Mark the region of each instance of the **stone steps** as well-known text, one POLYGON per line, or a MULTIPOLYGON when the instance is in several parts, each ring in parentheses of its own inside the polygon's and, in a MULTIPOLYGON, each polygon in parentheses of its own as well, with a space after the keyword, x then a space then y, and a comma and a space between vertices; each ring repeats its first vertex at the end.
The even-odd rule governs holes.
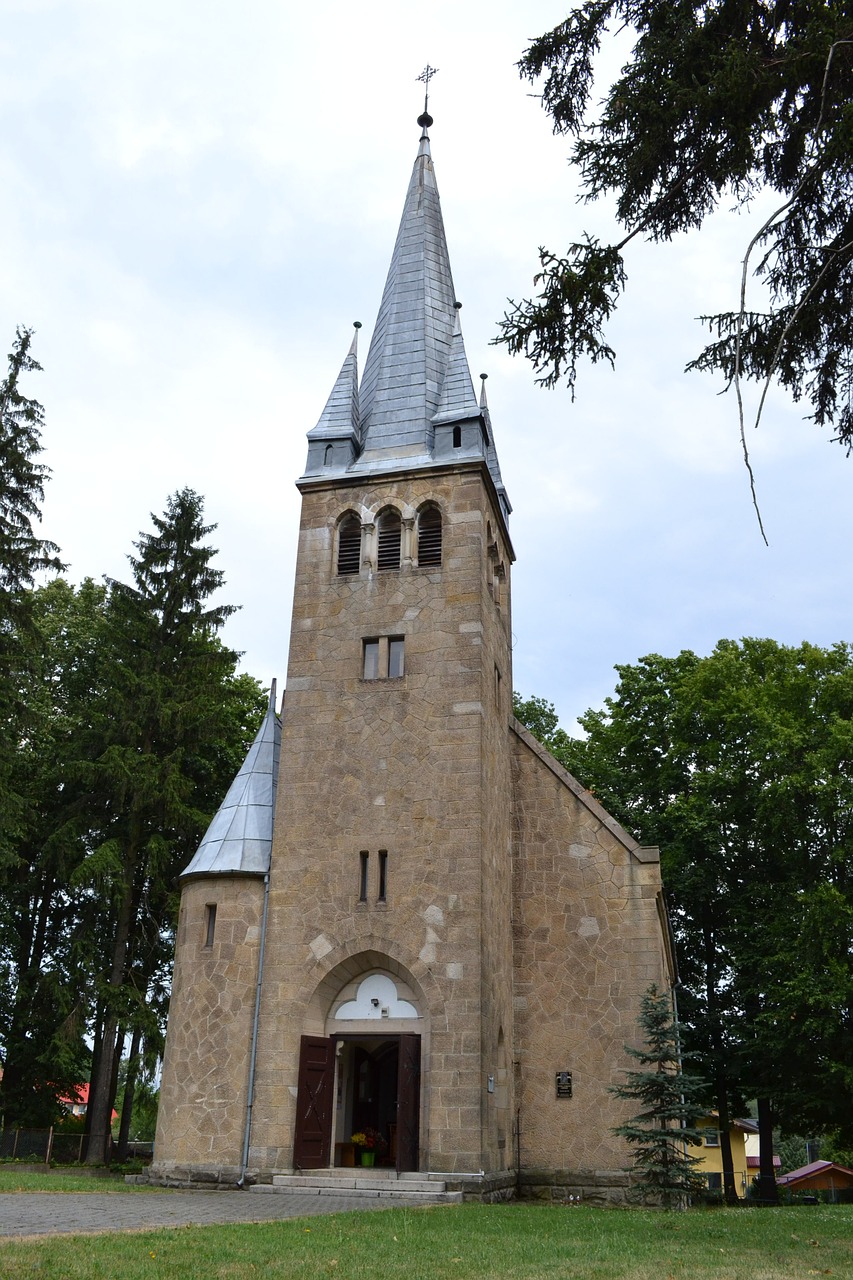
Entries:
POLYGON ((319 1171, 315 1174, 275 1174, 271 1184, 254 1184, 249 1189, 252 1193, 273 1194, 277 1193, 364 1198, 377 1198, 414 1203, 462 1203, 462 1191, 448 1191, 443 1178, 413 1173, 397 1175, 393 1170, 368 1170, 335 1169, 319 1171))

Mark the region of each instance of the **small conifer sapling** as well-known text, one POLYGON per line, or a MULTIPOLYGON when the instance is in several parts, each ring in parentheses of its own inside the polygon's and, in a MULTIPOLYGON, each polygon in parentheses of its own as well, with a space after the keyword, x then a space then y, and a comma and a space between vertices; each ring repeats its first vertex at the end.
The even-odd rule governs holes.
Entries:
POLYGON ((701 1077, 683 1073, 677 1026, 669 995, 652 984, 643 997, 638 1022, 644 1034, 644 1047, 639 1049, 626 1045, 624 1050, 638 1063, 639 1069, 626 1072, 626 1084, 610 1089, 616 1097, 638 1103, 640 1108, 629 1122, 613 1128, 612 1132, 625 1139, 631 1149, 633 1165, 627 1170, 634 1176, 637 1196, 645 1202, 659 1204, 666 1209, 683 1207, 689 1199, 706 1186, 695 1170, 700 1158, 688 1154, 688 1145, 701 1146, 702 1132, 693 1125, 701 1107, 699 1097, 706 1087, 701 1077))

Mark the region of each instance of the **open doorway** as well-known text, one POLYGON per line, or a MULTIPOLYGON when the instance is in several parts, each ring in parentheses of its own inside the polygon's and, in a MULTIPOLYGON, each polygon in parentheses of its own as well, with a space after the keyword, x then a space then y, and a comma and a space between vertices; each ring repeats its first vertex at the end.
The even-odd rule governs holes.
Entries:
POLYGON ((406 1034, 387 1036, 354 1033, 325 1037, 302 1036, 293 1164, 298 1168, 322 1168, 342 1161, 353 1134, 368 1132, 375 1136, 377 1166, 392 1167, 399 1172, 417 1171, 419 1164, 419 1129, 421 1036, 406 1034))

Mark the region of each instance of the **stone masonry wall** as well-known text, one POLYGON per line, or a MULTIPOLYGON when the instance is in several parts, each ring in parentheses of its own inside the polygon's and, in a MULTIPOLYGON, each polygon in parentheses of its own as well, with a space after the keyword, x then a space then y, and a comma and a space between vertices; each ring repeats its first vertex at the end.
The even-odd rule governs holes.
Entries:
POLYGON ((428 1000, 429 1052, 422 1078, 421 1167, 463 1172, 500 1167, 497 1126, 488 1120, 487 1074, 496 1074, 498 1029, 511 1035, 509 881, 510 814, 506 706, 500 735, 493 691, 497 652, 511 689, 507 616, 496 609, 488 589, 486 529, 498 523, 481 465, 459 465, 306 488, 303 499, 274 844, 251 1162, 257 1168, 291 1167, 300 1038, 326 1014, 314 998, 331 973, 361 969, 360 955, 411 978, 428 1000), (342 576, 335 572, 335 531, 342 514, 352 509, 368 528, 365 547, 374 546, 376 520, 389 503, 404 516, 403 563, 399 569, 342 576), (406 672, 402 679, 362 679, 362 640, 404 636, 406 672), (443 512, 442 567, 418 568, 412 561, 416 512, 428 500, 443 512), (484 913, 484 875, 503 857, 505 888, 497 889, 489 918, 484 913), (377 901, 376 867, 379 850, 388 851, 388 899, 377 901), (370 853, 368 901, 359 901, 360 851, 370 853), (488 934, 493 976, 484 982, 481 947, 488 934))
POLYGON ((629 1162, 626 1147, 609 1130, 626 1119, 630 1106, 610 1096, 608 1086, 622 1082, 630 1064, 622 1045, 640 1041, 637 1020, 640 998, 651 982, 669 987, 666 943, 658 902, 661 886, 657 850, 642 849, 517 721, 514 735, 515 813, 515 1055, 520 1105, 520 1161, 525 1188, 560 1188, 532 1194, 568 1195, 570 1187, 608 1187, 619 1196, 623 1178, 614 1176, 629 1162), (571 1071, 574 1095, 569 1099, 556 1098, 556 1072, 571 1071), (555 1184, 554 1171, 564 1171, 555 1184))
POLYGON ((186 1169, 208 1170, 212 1180, 234 1180, 238 1175, 246 1114, 249 1055, 254 1009, 263 900, 263 882, 259 877, 217 877, 192 879, 183 888, 176 942, 176 954, 152 1174, 181 1179, 186 1169), (212 946, 206 946, 206 906, 216 904, 216 922, 212 946))

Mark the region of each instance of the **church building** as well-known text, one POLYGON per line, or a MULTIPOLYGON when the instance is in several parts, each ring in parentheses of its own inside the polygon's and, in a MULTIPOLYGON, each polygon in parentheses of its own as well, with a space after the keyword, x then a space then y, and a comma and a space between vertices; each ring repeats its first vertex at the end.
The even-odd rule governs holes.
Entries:
POLYGON ((623 1196, 628 1149, 611 1131, 628 1113, 609 1091, 630 1064, 623 1043, 638 1041, 639 1000, 651 982, 668 989, 673 967, 656 849, 640 847, 512 716, 510 503, 501 473, 485 387, 475 395, 463 340, 424 113, 421 138, 369 352, 359 379, 356 334, 318 423, 308 433, 287 681, 279 719, 274 693, 253 747, 183 878, 175 964, 152 1178, 175 1185, 260 1184, 358 1164, 366 1142, 379 1178, 432 1178, 482 1200, 520 1195, 611 1200, 623 1196))

